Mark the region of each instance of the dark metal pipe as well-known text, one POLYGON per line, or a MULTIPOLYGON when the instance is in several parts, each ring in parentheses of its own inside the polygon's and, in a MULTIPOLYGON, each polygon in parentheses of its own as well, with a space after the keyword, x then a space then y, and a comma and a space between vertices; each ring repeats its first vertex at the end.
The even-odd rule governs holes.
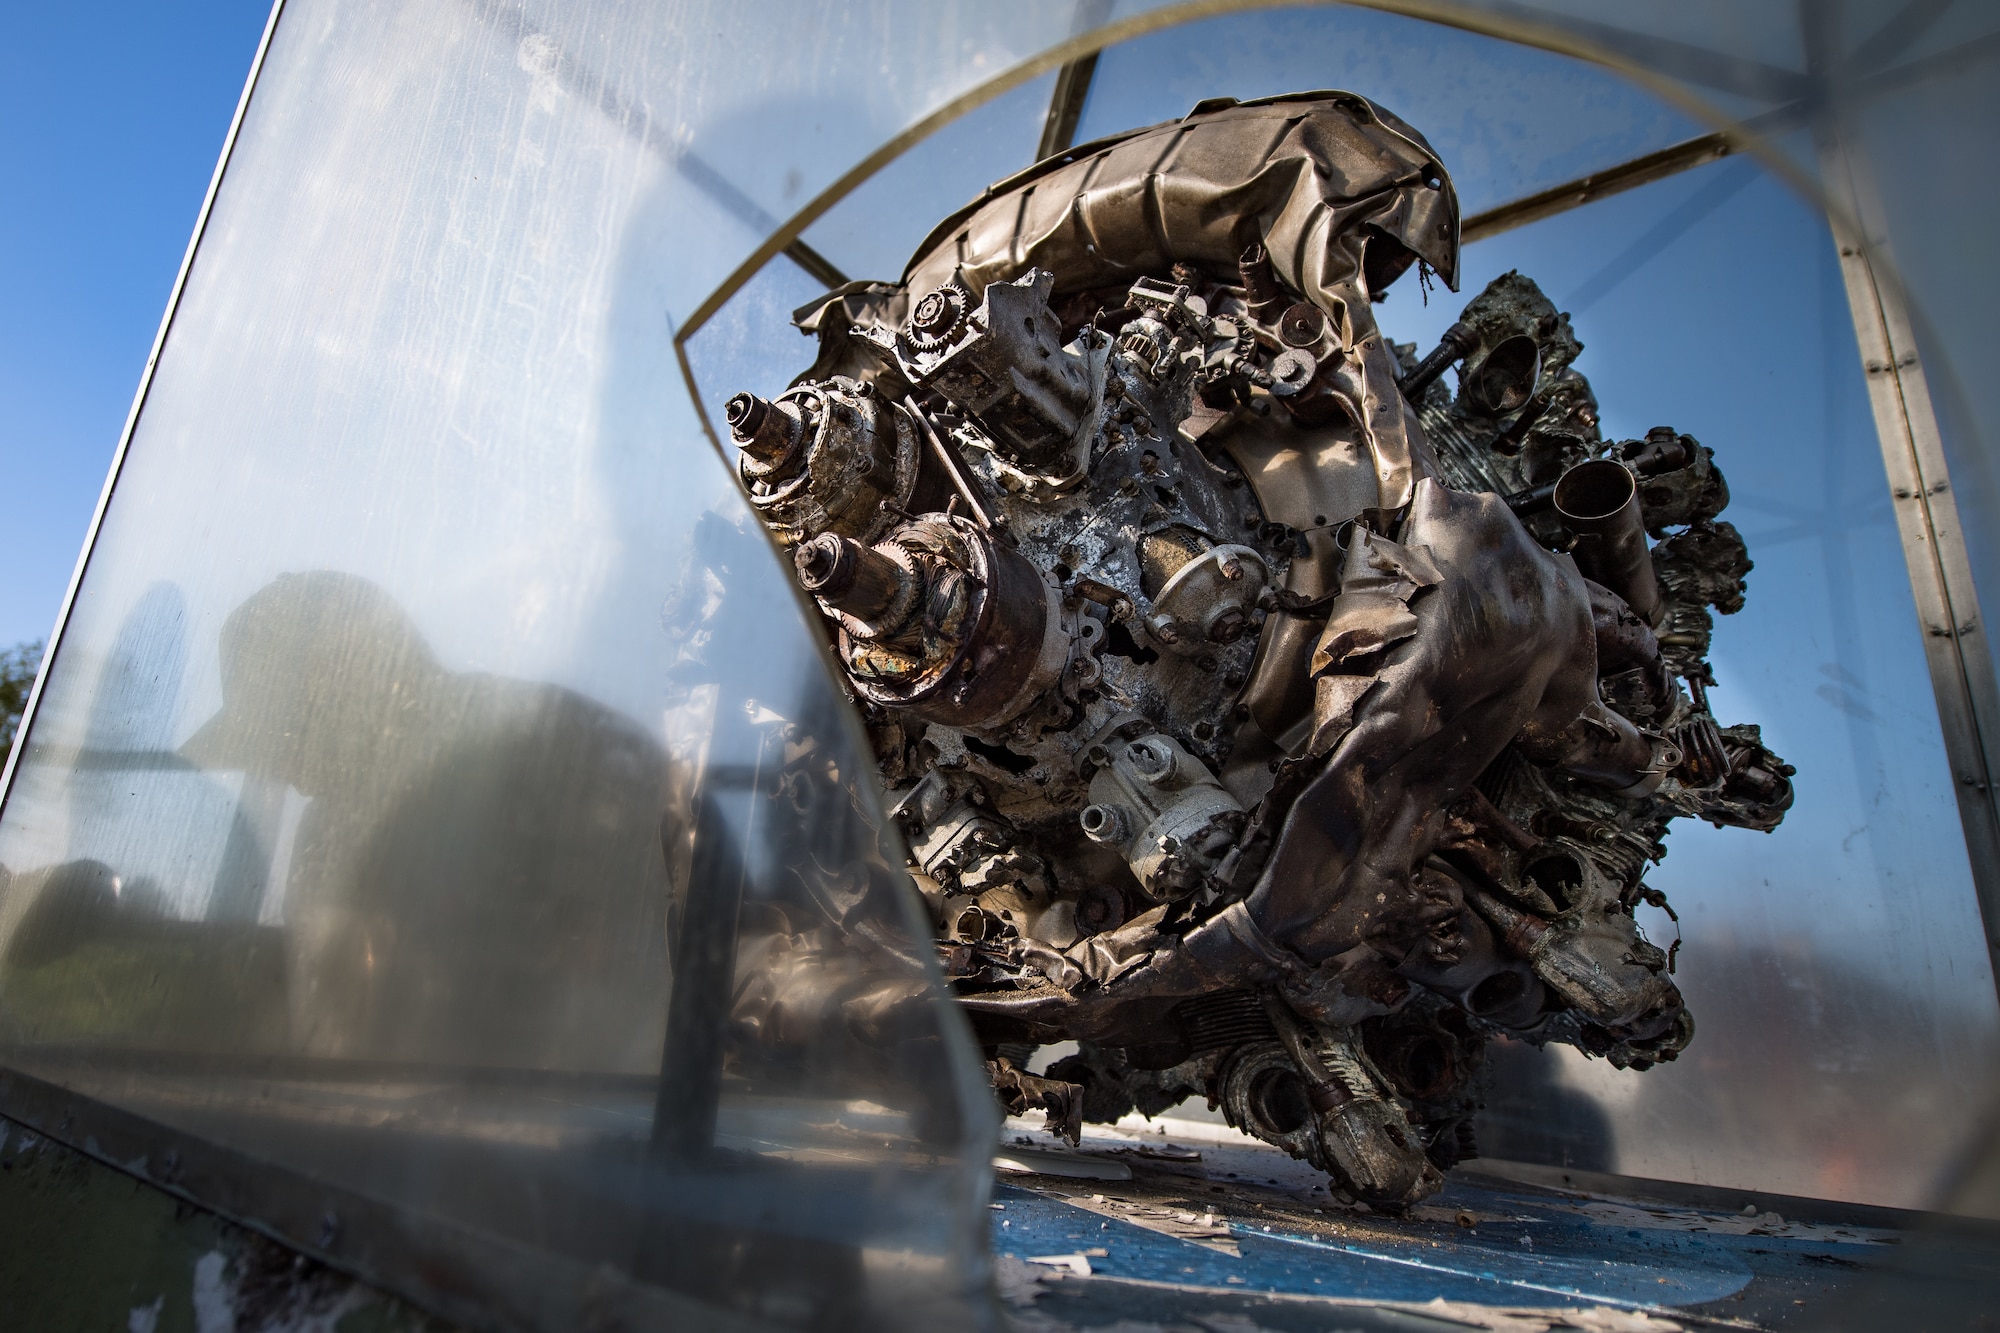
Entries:
POLYGON ((1246 294, 1246 301, 1253 316, 1261 322, 1269 323, 1283 312, 1289 302, 1279 285, 1265 249, 1261 243, 1252 243, 1239 258, 1239 272, 1246 294))
POLYGON ((1503 497, 1504 501, 1517 517, 1524 519, 1549 510, 1552 506, 1557 482, 1550 482, 1503 497))
POLYGON ((1672 427, 1656 427, 1649 430, 1644 441, 1628 442, 1621 451, 1622 459, 1642 476, 1655 476, 1687 467, 1695 461, 1696 453, 1693 442, 1689 437, 1678 434, 1672 427))
POLYGON ((1497 419, 1522 409, 1534 397, 1542 366, 1539 346, 1531 336, 1517 334, 1504 339, 1477 364, 1466 368, 1463 388, 1466 401, 1481 413, 1497 419))
POLYGON ((829 606, 866 624, 874 624, 902 600, 911 573, 891 557, 852 539, 835 533, 824 533, 795 549, 794 562, 802 586, 829 606))
POLYGON ((1651 560, 1632 471, 1611 460, 1591 460, 1572 467, 1556 482, 1552 495, 1553 509, 1564 524, 1578 539, 1572 553, 1584 575, 1618 595, 1648 624, 1658 626, 1664 608, 1658 582, 1651 560))
POLYGON ((1465 357, 1477 344, 1478 336, 1475 330, 1463 322, 1457 322, 1446 330, 1438 346, 1418 363, 1399 383, 1406 398, 1414 402, 1451 365, 1465 357))
POLYGON ((733 440, 740 449, 767 463, 781 456, 794 446, 802 431, 802 419, 795 405, 784 402, 774 403, 746 391, 732 396, 725 405, 725 416, 733 440))
POLYGON ((1534 395, 1520 411, 1513 423, 1496 435, 1489 445, 1497 453, 1507 457, 1514 457, 1520 453, 1526 439, 1553 402, 1555 385, 1552 384, 1534 395))
POLYGON ((1463 885, 1462 890, 1465 900, 1499 932, 1507 948, 1521 958, 1532 960, 1537 946, 1548 930, 1547 924, 1527 913, 1517 910, 1489 894, 1470 885, 1463 885))

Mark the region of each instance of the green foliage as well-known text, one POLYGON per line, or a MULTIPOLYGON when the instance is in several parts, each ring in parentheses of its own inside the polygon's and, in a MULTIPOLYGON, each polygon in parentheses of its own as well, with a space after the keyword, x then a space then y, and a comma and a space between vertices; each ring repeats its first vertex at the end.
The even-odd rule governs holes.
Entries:
POLYGON ((34 683, 43 655, 43 643, 36 641, 18 644, 11 648, 0 652, 0 755, 10 748, 21 716, 34 683))
POLYGON ((0 1328, 21 1333, 146 1329, 161 1333, 189 1333, 218 1329, 310 1329, 338 1333, 452 1333, 446 1324, 275 1242, 0 1118, 0 1328))
POLYGON ((283 943, 278 930, 218 927, 207 923, 153 920, 125 924, 121 936, 107 937, 115 927, 93 921, 96 937, 74 942, 52 961, 24 959, 10 949, 6 971, 7 1012, 0 1016, 0 1038, 71 1043, 112 1042, 157 1048, 218 1041, 234 1049, 276 1050, 283 1044, 287 1027, 283 943))

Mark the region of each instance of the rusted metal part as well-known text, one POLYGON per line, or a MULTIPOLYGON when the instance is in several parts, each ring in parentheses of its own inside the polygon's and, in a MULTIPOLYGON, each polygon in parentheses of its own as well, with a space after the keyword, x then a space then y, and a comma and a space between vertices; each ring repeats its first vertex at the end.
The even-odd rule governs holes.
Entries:
POLYGON ((1032 1075, 1016 1067, 1008 1057, 1002 1056, 988 1062, 989 1076, 1003 1106, 1010 1115, 1020 1115, 1037 1108, 1045 1110, 1049 1129, 1075 1145, 1080 1142, 1084 1111, 1083 1090, 1076 1084, 1032 1075))
POLYGON ((932 515, 901 524, 874 548, 828 533, 803 547, 798 566, 802 581, 839 625, 838 649, 854 691, 868 702, 949 726, 991 728, 1013 720, 1053 683, 1069 659, 1065 615, 1052 588, 1030 561, 964 518, 932 515))
POLYGON ((1710 450, 1665 426, 1633 441, 1604 441, 1569 321, 1519 273, 1490 284, 1423 364, 1380 338, 1369 305, 1407 267, 1456 273, 1456 206, 1448 178, 1415 131, 1359 97, 1309 93, 1252 104, 1213 103, 1183 121, 1086 146, 1004 183, 936 230, 898 283, 850 284, 798 316, 821 343, 815 368, 776 401, 731 400, 745 484, 830 620, 949 979, 988 1046, 995 1086, 1010 1107, 1045 1106, 1060 1126, 1204 1093, 1241 1127, 1317 1164, 1349 1195, 1392 1210, 1422 1199, 1472 1146, 1473 1076, 1488 1035, 1566 1042, 1627 1069, 1673 1060, 1693 1034, 1666 955, 1643 938, 1632 913, 1674 817, 1771 829, 1791 803, 1791 772, 1749 727, 1719 727, 1705 697, 1710 610, 1738 610, 1748 566, 1710 450), (1069 1039, 1085 1048, 1041 1077, 1025 1072, 1032 1046, 1069 1039))
POLYGON ((746 393, 730 398, 726 409, 733 441, 742 449, 738 472, 751 502, 780 543, 787 546, 825 531, 869 541, 880 535, 913 499, 920 470, 915 424, 864 382, 837 379, 791 389, 771 403, 746 393))
POLYGON ((1578 539, 1569 552, 1587 577, 1616 593, 1649 624, 1657 622, 1664 609, 1646 541, 1635 475, 1631 469, 1609 459, 1596 459, 1572 466, 1556 484, 1551 496, 1552 508, 1561 521, 1578 539))
POLYGON ((1052 276, 1036 269, 1018 282, 990 282, 978 301, 956 280, 934 288, 917 301, 907 324, 896 330, 868 330, 909 383, 945 398, 976 418, 982 430, 1012 462, 1065 477, 1080 464, 1079 451, 1087 447, 1102 400, 1106 340, 1087 337, 1065 348, 1061 324, 1049 305, 1052 276))

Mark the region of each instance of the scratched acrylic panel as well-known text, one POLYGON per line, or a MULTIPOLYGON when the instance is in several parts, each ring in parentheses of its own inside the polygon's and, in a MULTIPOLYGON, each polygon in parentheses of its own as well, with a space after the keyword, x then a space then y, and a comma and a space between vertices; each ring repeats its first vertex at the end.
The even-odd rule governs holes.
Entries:
POLYGON ((1930 397, 1936 411, 1982 606, 1992 605, 2000 580, 2000 480, 1991 448, 2000 420, 2000 387, 1984 369, 1996 349, 1989 313, 2000 300, 2000 267, 1987 259, 1980 228, 1995 206, 1993 174, 1962 167, 2000 121, 2000 83, 1992 76, 2000 53, 2000 9, 1968 3, 1906 4, 1898 0, 1840 0, 1804 5, 1709 0, 1613 15, 1589 0, 1470 0, 1461 7, 1466 20, 1534 39, 1570 43, 1618 63, 1711 129, 1728 126, 1782 167, 1796 187, 1818 188, 1829 142, 1837 142, 1852 163, 1861 197, 1853 202, 1877 263, 1907 300, 1930 397))
MULTIPOLYGON (((673 334, 781 224, 888 142, 966 97, 974 136, 923 141, 806 233, 848 277, 882 277, 938 212, 1032 156, 1048 73, 1017 67, 1096 23, 1128 24, 1083 115, 1084 137, 1185 113, 1194 99, 1347 83, 1412 118, 1459 168, 1470 212, 1813 92, 1794 72, 1827 47, 1790 4, 1694 3, 1611 18, 1594 3, 1464 5, 1467 22, 1532 26, 1636 67, 1672 105, 1560 57, 1339 5, 1252 13, 1174 32, 1175 7, 1152 3, 549 4, 288 0, 0 817, 0 1064, 290 1172, 469 1240, 458 1298, 543 1328, 702 1321, 723 1305, 781 1323, 954 1323, 983 1281, 988 1102, 971 1047, 937 998, 855 735, 783 568, 746 516, 676 370, 673 334)), ((1611 431, 1672 421, 1719 448, 1754 556, 1750 611, 1718 635, 1719 703, 1800 765, 1800 806, 1778 836, 1682 829, 1656 879, 1683 911, 1682 975, 1704 1031, 1680 1065, 1612 1080, 1597 1065, 1518 1065, 1496 1101, 1537 1115, 1511 1146, 1549 1159, 1566 1136, 1612 1170, 1905 1203, 1969 1109, 1968 1077, 1993 1042, 1992 992, 1912 609, 1823 225, 1765 181, 1708 169, 1468 251, 1468 288, 1516 263, 1573 304, 1611 431)), ((1976 6, 1831 5, 1858 76, 1903 57, 1945 62, 1888 90, 1840 84, 1879 180, 1969 499, 1965 519, 1984 570, 2000 499, 1978 468, 1996 410, 1984 366, 1994 268, 1963 266, 1986 177, 1942 124, 1991 127, 1976 6)), ((782 315, 819 286, 784 258, 760 271, 689 347, 701 387, 772 389, 804 365, 782 315)), ((1384 325, 1428 346, 1457 307, 1398 294, 1384 325)), ((340 1258, 332 1214, 289 1236, 340 1258)))
MULTIPOLYGON (((1830 236, 1811 208, 1748 162, 1718 164, 1469 248, 1467 289, 1513 267, 1538 278, 1573 318, 1611 439, 1670 423, 1714 448, 1732 489, 1728 511, 1754 559, 1744 611, 1716 622, 1714 703, 1723 721, 1760 723, 1766 742, 1798 768, 1795 805, 1775 834, 1677 824, 1648 883, 1667 892, 1681 923, 1648 908, 1641 918, 1657 943, 1682 937, 1678 974, 1698 1027, 1682 1060, 1635 1076, 1558 1052, 1501 1051, 1486 1145, 1495 1153, 1627 1174, 1909 1206, 1921 1205, 1982 1112, 1986 1071, 2000 1042, 1990 971, 1916 615, 1830 236)), ((1435 336, 1457 305, 1439 300, 1399 337, 1435 336)))
MULTIPOLYGON (((941 1002, 893 836, 883 836, 864 747, 805 630, 796 596, 690 409, 670 341, 675 325, 791 210, 905 124, 1069 30, 1067 4, 994 18, 914 5, 665 16, 652 6, 291 0, 278 24, 0 821, 0 1057, 9 1068, 436 1227, 486 1254, 488 1300, 508 1286, 491 1256, 528 1246, 551 1277, 512 1316, 564 1328, 620 1310, 732 1309, 781 1323, 931 1325, 971 1318, 984 1286, 983 1196, 992 1111, 958 1017, 941 1002), (909 75, 877 78, 887 42, 909 75)), ((293 1239, 356 1263, 335 1211, 293 1239)))
POLYGON ((1117 45, 1103 53, 1079 127, 1079 141, 1183 116, 1198 102, 1221 96, 1248 99, 1316 89, 1337 89, 1367 96, 1419 130, 1449 165, 1465 217, 1703 133, 1708 127, 1601 66, 1373 9, 1328 6, 1236 13, 1171 27, 1117 45))
POLYGON ((1881 247, 1910 296, 1916 342, 1938 418, 1981 607, 2000 607, 2000 470, 1993 447, 2000 438, 2000 381, 1987 370, 1999 345, 1989 313, 2000 305, 2000 270, 1981 243, 1980 221, 2000 206, 1992 173, 1958 171, 1967 136, 2000 124, 2000 85, 1992 62, 2000 47, 2000 15, 1989 7, 1959 6, 1960 11, 1916 39, 1904 60, 1933 62, 1932 77, 1886 86, 1853 110, 1849 144, 1880 211, 1865 220, 1870 241, 1881 247), (1965 48, 1984 49, 1979 60, 1958 56, 1965 48))
MULTIPOLYGON (((1736 496, 1729 512, 1757 560, 1745 613, 1719 623, 1716 654, 1722 721, 1761 723, 1773 748, 1800 767, 1798 804, 1776 835, 1677 824, 1666 863, 1648 877, 1683 915, 1679 926, 1649 908, 1645 925, 1660 944, 1684 938, 1677 965, 1700 1031, 1684 1060, 1647 1073, 1619 1073, 1575 1055, 1502 1046, 1488 1127, 1492 1153, 1652 1177, 1917 1206, 1979 1118, 2000 1023, 1938 718, 1844 294, 1824 221, 1777 178, 1738 158, 1468 248, 1461 293, 1398 291, 1377 315, 1387 331, 1426 350, 1485 282, 1517 267, 1573 314, 1612 438, 1669 422, 1714 446, 1736 496)), ((1178 116, 1206 96, 1251 96, 1331 84, 1363 92, 1410 120, 1441 150, 1471 213, 1703 132, 1705 123, 1612 72, 1561 56, 1383 14, 1332 7, 1235 14, 1145 34, 1103 52, 1078 133, 1084 139, 1178 116)), ((781 323, 811 284, 775 263, 744 288, 690 344, 694 371, 711 408, 736 387, 768 392, 804 368, 809 354, 781 323)), ((998 101, 945 128, 901 161, 985 162, 995 180, 1022 165, 997 125, 998 101)), ((913 193, 874 189, 841 200, 811 234, 829 238, 922 234, 913 193)), ((891 280, 902 268, 893 255, 849 276, 891 280)), ((1740 89, 1716 109, 1748 114, 1757 108, 1740 89)))

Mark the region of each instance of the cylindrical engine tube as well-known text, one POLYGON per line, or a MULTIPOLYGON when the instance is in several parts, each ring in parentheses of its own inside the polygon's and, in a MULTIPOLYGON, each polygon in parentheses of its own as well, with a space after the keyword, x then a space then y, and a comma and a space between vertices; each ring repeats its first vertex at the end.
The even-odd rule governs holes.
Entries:
POLYGON ((1416 402, 1430 385, 1450 366, 1464 357, 1478 344, 1477 332, 1461 321, 1447 329, 1439 345, 1413 368, 1400 382, 1402 392, 1411 402, 1416 402))
POLYGON ((930 515, 901 527, 876 550, 819 539, 797 558, 802 583, 827 605, 852 617, 847 603, 864 598, 878 582, 886 592, 890 569, 895 569, 898 605, 906 588, 922 586, 921 606, 911 605, 908 626, 890 631, 898 641, 870 643, 852 620, 842 621, 841 650, 854 690, 870 702, 953 727, 999 725, 1030 708, 1058 678, 1068 658, 1069 641, 1055 590, 1021 552, 996 542, 967 519, 930 515), (910 570, 885 551, 893 546, 906 553, 910 570), (823 589, 842 587, 835 596, 823 589))
POLYGON ((743 450, 761 461, 769 463, 783 456, 797 444, 802 428, 801 417, 797 407, 789 403, 775 404, 745 391, 730 398, 725 407, 726 418, 734 442, 743 450))
POLYGON ((909 600, 906 595, 911 572, 884 553, 836 533, 824 533, 796 549, 794 559, 801 585, 830 608, 867 625, 878 625, 892 609, 909 600))
POLYGON ((1649 625, 1658 625, 1664 608, 1658 582, 1651 560, 1632 472, 1611 460, 1592 460, 1574 466, 1556 483, 1552 505, 1563 524, 1579 538, 1572 553, 1584 575, 1623 598, 1649 625))
POLYGON ((1261 243, 1253 243, 1243 253, 1239 260, 1239 271, 1251 312, 1259 320, 1268 321, 1277 317, 1285 307, 1287 299, 1277 281, 1266 250, 1261 243))

